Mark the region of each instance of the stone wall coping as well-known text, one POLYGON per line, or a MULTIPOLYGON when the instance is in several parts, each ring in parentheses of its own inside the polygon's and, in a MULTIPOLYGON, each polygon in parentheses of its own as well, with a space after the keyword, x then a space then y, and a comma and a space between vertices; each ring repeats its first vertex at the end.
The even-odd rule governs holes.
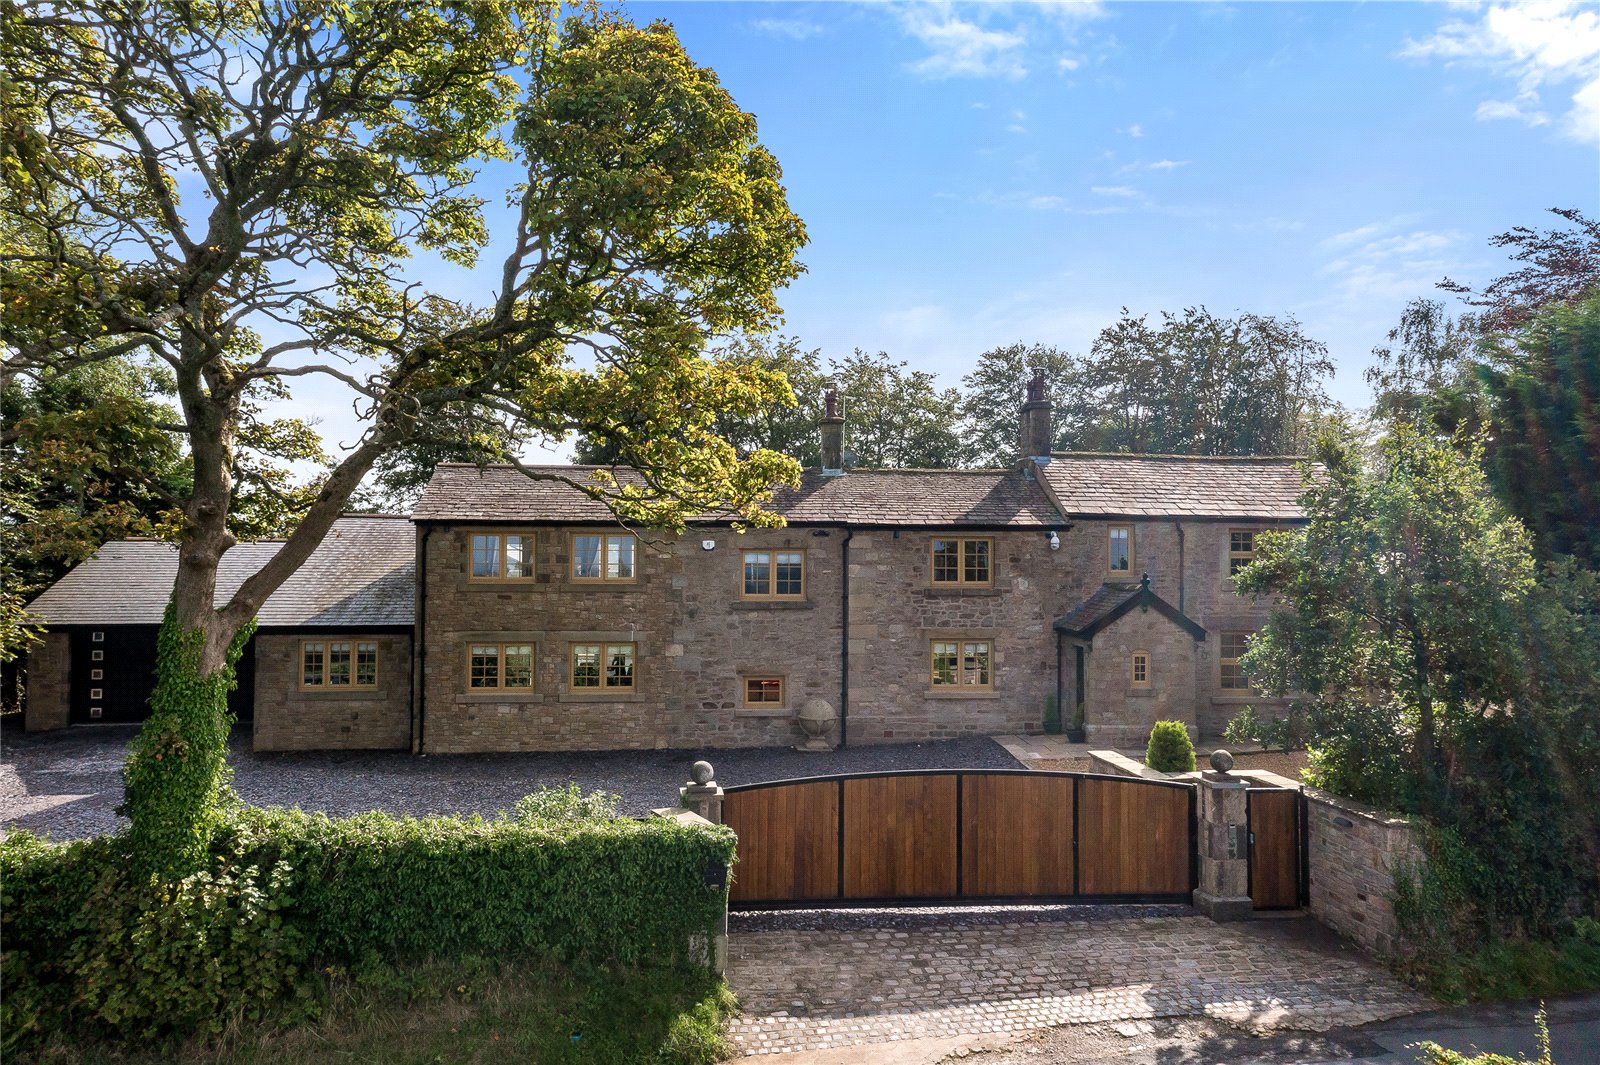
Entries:
POLYGON ((1353 817, 1357 817, 1379 826, 1391 828, 1411 828, 1416 823, 1409 816, 1383 811, 1346 797, 1340 796, 1306 784, 1302 790, 1308 801, 1331 807, 1353 817))
POLYGON ((1091 761, 1105 765, 1115 774, 1154 780, 1166 780, 1175 779, 1173 775, 1153 769, 1134 759, 1112 750, 1091 750, 1088 755, 1091 761))
POLYGON ((684 825, 695 826, 714 827, 713 823, 692 810, 680 807, 666 807, 651 809, 652 816, 668 819, 684 825))

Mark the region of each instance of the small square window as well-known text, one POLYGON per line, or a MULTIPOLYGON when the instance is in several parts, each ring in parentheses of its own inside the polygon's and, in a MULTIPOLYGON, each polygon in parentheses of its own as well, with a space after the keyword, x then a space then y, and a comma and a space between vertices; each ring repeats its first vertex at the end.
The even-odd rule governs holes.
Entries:
POLYGON ((91 651, 91 661, 102 661, 104 657, 104 651, 100 649, 95 649, 91 651))
POLYGON ((90 698, 93 699, 98 700, 103 698, 103 689, 99 688, 92 688, 90 691, 90 698))
POLYGON ((99 719, 103 717, 103 708, 98 706, 93 706, 89 708, 89 717, 92 719, 99 719))
POLYGON ((97 668, 90 671, 90 680, 103 680, 103 669, 97 668))
POLYGON ((744 706, 749 707, 782 707, 785 703, 785 682, 783 677, 745 677, 744 682, 744 706))
POLYGON ((104 631, 94 631, 91 636, 91 642, 104 642, 104 631))

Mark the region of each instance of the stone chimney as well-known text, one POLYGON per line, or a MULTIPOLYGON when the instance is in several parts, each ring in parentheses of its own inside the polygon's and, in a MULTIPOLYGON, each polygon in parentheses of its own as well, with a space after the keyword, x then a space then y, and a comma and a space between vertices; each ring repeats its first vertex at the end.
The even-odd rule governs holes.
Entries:
POLYGON ((1044 369, 1036 369, 1027 387, 1026 399, 1021 408, 1019 430, 1019 444, 1020 460, 1024 461, 1034 457, 1050 455, 1052 448, 1052 405, 1046 397, 1046 382, 1044 369))
POLYGON ((825 394, 825 412, 820 424, 821 440, 821 468, 824 476, 839 476, 844 474, 843 443, 844 418, 839 414, 839 397, 836 389, 828 389, 825 394))

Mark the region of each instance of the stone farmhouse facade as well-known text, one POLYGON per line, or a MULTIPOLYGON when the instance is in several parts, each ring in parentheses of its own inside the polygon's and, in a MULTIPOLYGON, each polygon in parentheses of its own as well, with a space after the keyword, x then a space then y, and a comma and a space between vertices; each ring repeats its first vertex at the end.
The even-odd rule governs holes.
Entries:
MULTIPOLYGON (((592 469, 441 465, 410 516, 345 516, 301 571, 267 602, 241 672, 236 712, 250 720, 256 749, 408 748, 420 753, 778 746, 801 741, 797 712, 817 700, 837 719, 828 740, 848 746, 1041 731, 1052 714, 1070 724, 1078 707, 1090 743, 1140 746, 1155 719, 1177 719, 1212 737, 1247 703, 1262 704, 1238 668, 1238 657, 1270 606, 1235 594, 1231 574, 1251 558, 1256 534, 1300 521, 1301 470, 1294 459, 1048 453, 1050 404, 1034 397, 1021 410, 1018 463, 1005 470, 843 470, 840 418, 822 423, 824 469, 806 471, 798 488, 781 488, 772 505, 786 526, 740 532, 724 521, 696 524, 677 538, 623 527, 579 487, 592 469)), ((140 717, 149 689, 155 635, 175 567, 172 546, 149 540, 111 543, 31 604, 50 632, 29 660, 28 729, 140 717)), ((278 548, 261 542, 229 551, 219 593, 224 596, 278 548)))

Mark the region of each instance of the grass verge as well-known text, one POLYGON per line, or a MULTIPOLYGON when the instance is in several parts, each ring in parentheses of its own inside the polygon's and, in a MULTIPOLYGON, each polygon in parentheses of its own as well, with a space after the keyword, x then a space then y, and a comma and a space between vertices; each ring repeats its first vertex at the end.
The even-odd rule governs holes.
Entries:
POLYGON ((37 1060, 48 1065, 137 1065, 218 1063, 222 1065, 309 1065, 333 1062, 420 1065, 523 1063, 586 1065, 704 1065, 727 1056, 729 1050, 720 1030, 736 1004, 724 983, 699 971, 655 968, 565 967, 546 963, 472 958, 400 968, 378 965, 354 974, 337 971, 322 974, 316 1019, 281 1026, 233 1025, 216 1037, 134 1050, 107 1044, 88 1044, 57 1035, 47 1043, 37 1060))
POLYGON ((1550 998, 1600 989, 1600 939, 1592 935, 1571 935, 1557 941, 1510 941, 1488 945, 1471 954, 1446 959, 1418 969, 1412 974, 1424 990, 1445 1002, 1457 1002, 1550 998))

